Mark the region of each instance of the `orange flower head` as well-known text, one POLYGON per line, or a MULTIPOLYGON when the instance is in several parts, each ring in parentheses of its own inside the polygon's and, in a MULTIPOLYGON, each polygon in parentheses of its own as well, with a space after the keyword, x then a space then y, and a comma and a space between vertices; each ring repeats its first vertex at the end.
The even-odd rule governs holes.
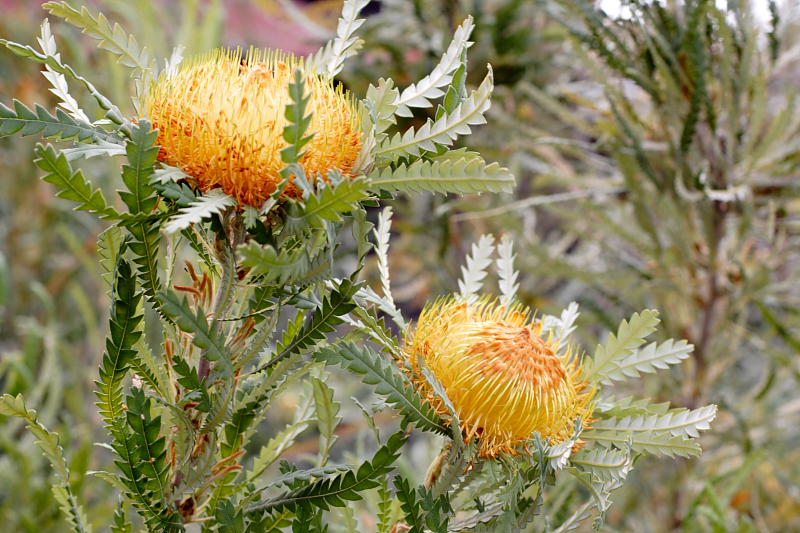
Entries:
POLYGON ((529 309, 519 306, 505 307, 490 299, 484 299, 472 304, 451 296, 426 306, 419 318, 417 326, 406 343, 405 351, 409 359, 414 383, 439 413, 445 415, 449 412, 422 374, 421 368, 424 363, 442 384, 458 415, 466 442, 478 438, 482 457, 494 457, 501 453, 516 454, 537 432, 553 445, 568 440, 574 435, 576 419, 581 416, 585 424, 592 412, 594 391, 582 377, 581 361, 569 350, 562 356, 552 341, 541 336, 541 323, 531 322, 529 309))
MULTIPOLYGON (((176 74, 161 76, 145 100, 148 115, 159 132, 157 142, 161 147, 158 160, 183 169, 203 192, 218 187, 241 203, 260 207, 283 181, 280 172, 284 166, 279 152, 288 145, 283 138, 286 105, 290 103, 289 88, 297 69, 304 72, 307 103, 306 113, 312 116, 306 135, 313 135, 300 162, 310 179, 320 174, 326 178, 329 171, 337 169, 349 177, 361 149, 361 131, 359 111, 355 101, 338 86, 305 67, 303 61, 287 53, 252 51, 243 57, 239 52, 218 50, 184 63, 176 74)), ((284 194, 297 197, 299 190, 290 183, 284 194)))

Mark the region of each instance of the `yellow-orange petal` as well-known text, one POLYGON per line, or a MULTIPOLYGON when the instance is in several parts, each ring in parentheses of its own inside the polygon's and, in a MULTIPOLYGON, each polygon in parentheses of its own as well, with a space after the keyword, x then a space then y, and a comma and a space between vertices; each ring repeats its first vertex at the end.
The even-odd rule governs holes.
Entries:
MULTIPOLYGON (((361 135, 359 115, 355 102, 338 86, 311 71, 305 71, 303 61, 289 54, 251 52, 244 58, 237 52, 218 50, 186 62, 173 76, 162 75, 146 98, 145 105, 148 116, 159 131, 157 143, 161 146, 159 160, 180 168, 192 177, 202 191, 219 188, 244 204, 260 207, 283 181, 280 172, 284 166, 279 153, 287 145, 283 138, 286 105, 290 102, 288 88, 297 68, 305 72, 305 88, 308 99, 307 112, 312 115, 307 134, 314 135, 300 161, 309 177, 324 176, 334 168, 349 176, 361 148, 361 135)), ((298 191, 291 183, 284 194, 295 196, 298 191)))
POLYGON ((420 372, 423 361, 443 385, 458 414, 466 441, 479 439, 481 456, 492 457, 504 452, 513 454, 537 433, 553 444, 572 438, 578 416, 587 421, 591 414, 594 391, 582 380, 580 362, 568 352, 560 356, 556 347, 540 335, 542 325, 529 322, 529 310, 522 307, 506 308, 487 298, 472 305, 452 297, 427 306, 421 314, 416 328, 407 340, 405 351, 411 363, 415 383, 434 406, 444 415, 447 411, 420 372))

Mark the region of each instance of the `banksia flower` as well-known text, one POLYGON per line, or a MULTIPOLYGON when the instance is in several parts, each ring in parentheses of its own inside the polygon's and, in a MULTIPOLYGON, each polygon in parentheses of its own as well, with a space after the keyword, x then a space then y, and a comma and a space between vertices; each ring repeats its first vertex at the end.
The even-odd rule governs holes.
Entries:
POLYGON ((443 415, 448 411, 421 372, 424 363, 442 384, 460 419, 462 431, 467 442, 477 438, 480 444, 480 452, 483 457, 493 457, 503 452, 514 454, 538 432, 553 445, 573 437, 576 421, 579 416, 586 422, 591 414, 594 392, 582 378, 581 361, 567 350, 567 355, 559 355, 551 340, 541 336, 541 323, 529 322, 529 310, 521 306, 505 307, 487 298, 473 304, 452 297, 434 302, 422 311, 416 328, 407 341, 405 350, 411 364, 414 383, 433 406, 443 415))
MULTIPOLYGON (((251 52, 243 58, 238 52, 216 51, 183 64, 177 74, 161 76, 147 98, 145 105, 149 117, 159 132, 157 143, 161 146, 159 160, 180 168, 192 177, 197 187, 204 191, 217 188, 238 199, 240 203, 260 207, 283 181, 280 172, 284 166, 279 152, 287 145, 282 134, 286 125, 285 108, 290 101, 288 87, 297 68, 304 72, 307 107, 311 120, 306 135, 313 135, 300 162, 309 177, 324 176, 336 168, 348 177, 361 149, 360 119, 355 101, 330 81, 305 68, 302 60, 288 54, 251 52)), ((284 193, 290 196, 298 195, 298 189, 290 183, 284 193)))

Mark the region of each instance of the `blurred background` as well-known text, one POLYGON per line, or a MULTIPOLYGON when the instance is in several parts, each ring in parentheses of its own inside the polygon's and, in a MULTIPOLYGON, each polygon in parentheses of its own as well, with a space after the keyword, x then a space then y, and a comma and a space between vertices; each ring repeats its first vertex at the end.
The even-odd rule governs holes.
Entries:
MULTIPOLYGON (((430 72, 457 25, 470 13, 477 24, 469 54, 470 82, 476 85, 491 62, 497 86, 488 122, 468 138, 469 146, 513 169, 519 183, 513 195, 397 197, 392 203, 396 212, 390 258, 396 301, 413 317, 429 297, 454 291, 464 256, 482 233, 514 236, 523 302, 555 314, 573 300, 581 305, 582 346, 590 351, 619 320, 646 307, 661 311, 661 339, 686 338, 696 347, 693 357, 670 373, 641 377, 618 395, 634 393, 688 407, 715 402, 722 410, 703 444, 704 456, 694 460, 647 459, 615 496, 605 531, 800 532, 800 118, 796 99, 800 78, 800 9, 795 1, 699 0, 385 0, 369 5, 361 56, 349 62, 338 80, 360 96, 381 77, 392 77, 401 88, 430 72)), ((102 481, 79 473, 104 468, 103 455, 92 447, 101 434, 90 390, 103 349, 108 302, 96 258, 96 237, 105 227, 91 215, 71 211, 70 203, 57 199, 31 162, 34 140, 0 138, 0 392, 23 393, 44 423, 60 433, 75 474, 74 485, 99 525, 107 523, 116 503, 102 481)), ((341 2, 282 0, 89 0, 69 3, 102 11, 162 59, 181 44, 187 56, 222 45, 269 47, 307 54, 334 35, 341 2)), ((32 439, 16 421, 0 419, 0 529, 10 531, 62 531, 61 518, 49 490, 49 467, 34 447, 17 445, 32 439)), ((87 37, 60 21, 51 21, 63 58, 118 103, 129 102, 131 88, 126 71, 87 37)), ((38 66, 0 52, 0 100, 56 105, 38 66)), ((44 13, 38 1, 0 0, 0 38, 33 45, 44 13)), ((115 172, 108 163, 89 160, 84 170, 111 194, 115 172)), ((358 392, 351 382, 336 390, 345 398, 358 392)), ((361 416, 354 412, 346 431, 359 431, 361 416)), ((317 442, 311 432, 296 453, 317 442)))

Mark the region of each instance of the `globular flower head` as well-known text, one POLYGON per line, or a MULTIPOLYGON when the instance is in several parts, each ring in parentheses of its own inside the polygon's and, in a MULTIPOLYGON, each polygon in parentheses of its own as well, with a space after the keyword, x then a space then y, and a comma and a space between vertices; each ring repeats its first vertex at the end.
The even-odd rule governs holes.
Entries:
POLYGON ((582 378, 581 361, 568 350, 561 356, 551 337, 543 338, 541 322, 530 321, 530 310, 521 306, 505 307, 488 298, 470 304, 453 296, 434 302, 422 311, 417 326, 406 343, 405 353, 410 360, 414 383, 441 414, 446 414, 447 410, 421 371, 425 364, 443 386, 459 417, 462 431, 467 442, 477 438, 480 444, 480 452, 483 457, 493 457, 503 452, 516 454, 537 432, 552 444, 563 442, 573 437, 577 418, 581 417, 585 424, 591 414, 594 391, 582 378))
MULTIPOLYGON (((286 104, 290 102, 288 86, 298 68, 305 73, 305 92, 308 99, 306 114, 312 114, 306 135, 313 135, 300 162, 310 178, 337 169, 348 177, 361 149, 360 117, 355 101, 329 80, 305 68, 302 60, 288 54, 252 52, 243 57, 240 53, 219 50, 184 63, 178 72, 160 77, 146 99, 145 106, 149 117, 159 132, 157 143, 161 146, 159 160, 182 169, 193 178, 197 187, 204 191, 218 187, 244 204, 260 207, 283 181, 280 172, 284 166, 279 152, 287 145, 283 137, 286 104)), ((290 183, 284 194, 296 196, 299 190, 290 183)))

